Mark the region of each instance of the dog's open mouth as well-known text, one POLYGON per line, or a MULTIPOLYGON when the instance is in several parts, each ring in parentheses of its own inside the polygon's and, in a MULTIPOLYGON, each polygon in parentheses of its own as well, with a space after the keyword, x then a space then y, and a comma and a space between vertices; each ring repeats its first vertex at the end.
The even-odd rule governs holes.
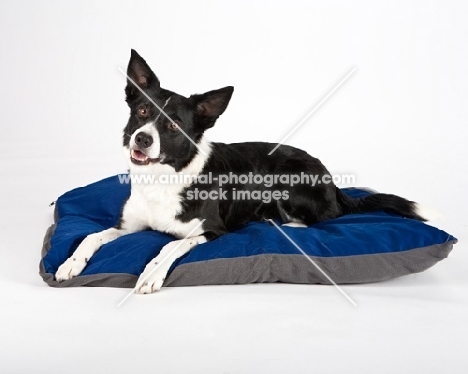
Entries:
POLYGON ((140 151, 136 149, 132 149, 131 152, 131 160, 134 164, 141 165, 147 165, 151 163, 158 163, 160 160, 160 158, 149 158, 147 155, 140 151))

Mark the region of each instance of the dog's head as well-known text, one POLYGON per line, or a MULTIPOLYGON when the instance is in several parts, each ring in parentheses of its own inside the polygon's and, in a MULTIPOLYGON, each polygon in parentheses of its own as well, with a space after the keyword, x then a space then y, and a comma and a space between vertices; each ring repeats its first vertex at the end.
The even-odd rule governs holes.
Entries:
POLYGON ((123 143, 124 149, 130 161, 131 169, 145 166, 156 167, 160 165, 167 165, 178 171, 187 166, 199 151, 198 147, 205 131, 213 126, 220 115, 225 111, 233 92, 233 87, 229 86, 221 89, 191 96, 187 98, 171 91, 161 88, 159 80, 143 58, 136 51, 132 50, 127 72, 126 100, 131 110, 129 121, 124 130, 123 143))

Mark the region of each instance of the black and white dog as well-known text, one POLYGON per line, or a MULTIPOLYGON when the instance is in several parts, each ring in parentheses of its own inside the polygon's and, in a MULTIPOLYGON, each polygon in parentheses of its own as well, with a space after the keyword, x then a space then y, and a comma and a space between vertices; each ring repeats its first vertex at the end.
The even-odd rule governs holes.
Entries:
POLYGON ((211 175, 211 182, 207 183, 194 179, 178 183, 132 183, 130 196, 124 205, 119 222, 115 227, 87 236, 69 259, 60 266, 56 274, 57 281, 64 281, 81 274, 90 258, 103 245, 123 235, 149 229, 161 231, 174 235, 177 239, 165 246, 157 257, 148 264, 137 282, 136 293, 151 293, 160 289, 173 262, 197 245, 216 238, 249 222, 276 219, 293 226, 306 226, 347 214, 380 210, 387 210, 412 219, 425 220, 425 216, 418 204, 397 196, 385 194, 375 194, 359 199, 349 198, 328 179, 329 183, 284 183, 281 178, 274 178, 272 183, 241 182, 237 179, 230 180, 222 186, 225 192, 219 191, 219 185, 215 181, 223 175, 236 175, 277 176, 306 174, 315 176, 320 180, 326 180, 329 173, 319 160, 296 148, 282 145, 272 154, 268 155, 275 145, 261 142, 227 144, 208 142, 203 133, 213 126, 218 118, 225 110, 231 98, 233 87, 227 87, 201 94, 193 95, 187 98, 162 88, 159 80, 142 57, 132 50, 127 73, 126 100, 131 110, 129 121, 124 130, 123 141, 124 152, 129 161, 130 175, 172 176, 177 175, 211 175), (269 192, 273 199, 237 199, 235 192, 269 192), (192 198, 204 190, 206 195, 218 198, 192 198))

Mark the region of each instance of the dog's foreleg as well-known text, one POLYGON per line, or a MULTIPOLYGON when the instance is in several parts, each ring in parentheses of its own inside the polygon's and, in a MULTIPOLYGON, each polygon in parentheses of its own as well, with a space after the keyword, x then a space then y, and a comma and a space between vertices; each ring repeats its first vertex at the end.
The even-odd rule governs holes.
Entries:
POLYGON ((173 263, 180 257, 188 252, 197 245, 207 241, 204 235, 201 235, 174 241, 169 243, 162 248, 158 256, 148 263, 138 280, 135 289, 135 293, 140 294, 146 294, 156 292, 161 288, 169 270, 173 263))
POLYGON ((58 269, 55 275, 56 280, 60 282, 70 279, 78 275, 83 271, 91 257, 99 250, 101 246, 110 242, 126 234, 131 233, 127 230, 114 228, 109 228, 109 229, 96 233, 88 235, 81 243, 70 258, 67 259, 58 269))

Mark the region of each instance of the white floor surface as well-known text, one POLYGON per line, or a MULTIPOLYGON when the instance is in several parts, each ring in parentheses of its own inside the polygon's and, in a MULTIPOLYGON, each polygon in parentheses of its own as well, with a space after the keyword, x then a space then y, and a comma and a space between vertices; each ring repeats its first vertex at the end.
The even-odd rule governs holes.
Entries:
POLYGON ((468 361, 468 248, 466 152, 467 137, 466 4, 457 1, 405 2, 340 1, 242 2, 124 2, 2 1, 0 5, 0 129, 0 256, 0 373, 376 373, 467 373, 468 361), (380 283, 342 287, 358 304, 354 308, 333 286, 274 284, 164 288, 155 295, 133 296, 118 309, 117 305, 129 290, 104 288, 53 289, 41 281, 38 271, 43 235, 52 221, 53 209, 47 205, 68 190, 126 170, 120 151, 121 132, 129 115, 123 99, 124 80, 117 68, 126 64, 132 47, 137 49, 161 77, 164 86, 187 95, 232 84, 236 87, 231 105, 210 134, 211 139, 224 142, 253 140, 278 141, 354 66, 358 71, 287 141, 320 158, 333 172, 353 171, 358 177, 357 184, 401 195, 439 208, 447 219, 434 224, 460 239, 449 257, 425 272, 380 283))

